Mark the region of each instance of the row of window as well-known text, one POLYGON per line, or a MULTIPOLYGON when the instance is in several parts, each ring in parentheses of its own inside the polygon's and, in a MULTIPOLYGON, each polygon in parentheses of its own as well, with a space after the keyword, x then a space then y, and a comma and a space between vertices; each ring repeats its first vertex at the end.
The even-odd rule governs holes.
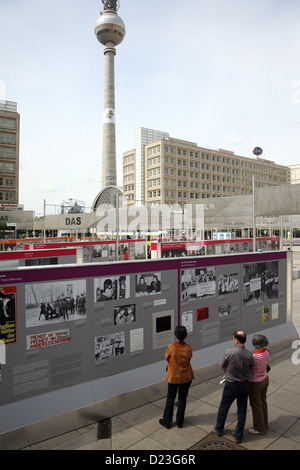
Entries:
POLYGON ((160 153, 160 145, 158 145, 149 149, 148 150, 148 154, 149 156, 154 155, 158 153, 160 153))
POLYGON ((0 186, 14 186, 14 178, 5 177, 7 178, 0 177, 0 186))
POLYGON ((14 193, 8 192, 1 192, 0 190, 0 201, 7 201, 11 202, 14 201, 14 193))
MULTIPOLYGON (((188 197, 191 199, 198 199, 200 198, 200 194, 191 192, 192 193, 188 193, 184 191, 178 191, 178 198, 182 198, 187 199, 188 197)), ((165 190, 164 193, 165 198, 175 198, 176 196, 176 192, 172 190, 165 190)))
POLYGON ((189 155, 191 157, 199 158, 199 153, 198 151, 194 151, 181 148, 177 148, 177 150, 176 152, 176 148, 171 146, 166 146, 165 144, 164 148, 164 152, 167 153, 180 155, 184 156, 188 156, 189 155))
POLYGON ((0 142, 5 142, 9 144, 15 144, 16 140, 15 134, 1 133, 0 131, 0 142))
POLYGON ((0 128, 12 129, 16 129, 16 120, 12 119, 10 119, 0 118, 0 128))
MULTIPOLYGON (((213 172, 215 172, 239 175, 251 177, 252 176, 252 172, 247 170, 241 170, 233 168, 227 167, 223 167, 215 165, 206 164, 202 163, 201 165, 201 169, 206 171, 210 171, 211 168, 213 172)), ((199 163, 197 162, 190 161, 190 168, 194 168, 198 169, 199 167, 199 163)), ((182 161, 178 159, 178 166, 183 166, 187 167, 187 161, 184 160, 182 161)), ((260 179, 264 179, 268 175, 264 175, 260 173, 259 172, 256 176, 260 178, 260 179)), ((169 162, 169 157, 165 157, 165 163, 170 163, 171 165, 171 158, 169 162)), ((169 167, 165 167, 165 174, 171 174, 167 168, 169 167)), ((181 176, 181 170, 178 170, 178 175, 181 176)), ((283 182, 282 178, 277 182, 283 182)), ((269 171, 269 167, 267 171, 268 173, 269 171)), ((188 175, 183 175, 186 176, 188 175)))
POLYGON ((130 154, 132 155, 124 156, 123 161, 124 164, 127 164, 131 162, 134 162, 134 154, 130 154))
MULTIPOLYGON (((186 200, 187 199, 198 199, 202 198, 202 199, 214 197, 218 197, 225 193, 232 194, 251 194, 251 188, 241 188, 243 189, 236 188, 232 188, 228 186, 213 185, 207 184, 209 185, 202 184, 202 190, 207 191, 213 191, 216 193, 206 193, 192 192, 177 190, 179 191, 166 189, 164 192, 165 199, 174 199, 177 197, 178 199, 182 198, 186 200), (216 194, 218 191, 220 194, 216 194)), ((160 198, 161 190, 149 190, 148 193, 148 199, 154 198, 159 196, 160 198)))
POLYGON ((148 194, 149 198, 160 197, 161 193, 161 191, 159 190, 155 190, 153 191, 149 191, 148 194))
POLYGON ((124 192, 134 191, 134 184, 130 185, 125 185, 123 188, 124 192))
POLYGON ((155 165, 160 164, 160 156, 159 157, 155 157, 150 159, 148 159, 147 165, 148 163, 148 167, 155 165))
POLYGON ((152 170, 148 170, 147 175, 148 173, 148 177, 150 177, 154 176, 159 175, 161 174, 160 167, 156 168, 152 170))
POLYGON ((15 149, 13 148, 6 148, 0 147, 0 157, 15 157, 15 149))
POLYGON ((123 172, 126 173, 130 173, 134 171, 134 165, 129 165, 125 167, 124 168, 123 172))
POLYGON ((134 181, 135 177, 134 178, 134 174, 129 174, 131 175, 127 175, 123 177, 123 182, 126 183, 133 181, 134 181))
MULTIPOLYGON (((243 168, 248 168, 253 170, 269 172, 276 172, 277 174, 287 176, 286 170, 284 169, 258 163, 231 158, 214 155, 210 155, 202 153, 200 158, 203 160, 222 163, 226 165, 235 166, 240 166, 243 168)), ((200 153, 195 151, 185 149, 172 147, 168 146, 164 146, 164 153, 174 154, 193 157, 198 158, 200 153)), ((164 157, 166 163, 175 164, 175 159, 172 157, 168 157, 164 157)), ((148 155, 153 155, 152 149, 148 149, 148 155)), ((187 166, 187 163, 182 162, 184 166, 187 166)), ((202 169, 205 164, 202 163, 202 169)))
POLYGON ((5 172, 14 172, 15 170, 15 165, 12 163, 8 163, 0 162, 0 171, 5 172))
MULTIPOLYGON (((151 180, 148 181, 148 186, 151 187, 160 186, 161 184, 161 179, 159 178, 151 180)), ((166 180, 165 183, 166 185, 166 180)))

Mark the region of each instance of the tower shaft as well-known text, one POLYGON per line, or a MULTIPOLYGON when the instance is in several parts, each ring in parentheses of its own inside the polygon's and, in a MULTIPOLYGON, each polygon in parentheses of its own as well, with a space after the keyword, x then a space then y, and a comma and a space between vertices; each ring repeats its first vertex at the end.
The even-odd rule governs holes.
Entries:
POLYGON ((103 128, 102 166, 101 187, 102 190, 110 186, 117 187, 116 150, 115 107, 115 71, 114 64, 116 52, 116 48, 123 40, 126 33, 124 23, 117 13, 119 6, 119 0, 102 0, 104 7, 104 11, 97 20, 95 26, 95 33, 98 40, 104 47, 105 63, 104 103, 103 128))
POLYGON ((117 186, 116 157, 116 137, 115 114, 115 83, 114 60, 116 50, 113 43, 107 43, 104 51, 105 59, 105 72, 104 95, 103 133, 102 160, 102 172, 101 185, 102 189, 110 185, 117 186))

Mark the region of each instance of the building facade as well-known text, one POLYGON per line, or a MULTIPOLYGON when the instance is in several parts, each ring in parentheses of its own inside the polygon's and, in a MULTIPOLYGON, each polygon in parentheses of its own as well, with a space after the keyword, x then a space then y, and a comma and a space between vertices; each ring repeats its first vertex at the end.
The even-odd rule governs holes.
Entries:
POLYGON ((20 128, 20 116, 17 111, 17 104, 13 102, 0 100, 0 105, 0 204, 2 205, 19 204, 19 150, 20 128))
POLYGON ((291 173, 291 184, 300 184, 300 163, 298 163, 289 166, 291 173))
POLYGON ((166 133, 150 142, 151 138, 142 144, 141 135, 149 135, 159 132, 142 128, 137 131, 136 138, 136 149, 123 153, 123 195, 129 204, 139 202, 146 204, 156 203, 175 204, 183 205, 187 203, 196 203, 207 198, 237 195, 247 195, 252 193, 252 175, 255 175, 255 183, 257 188, 291 183, 290 167, 278 165, 274 162, 257 157, 249 158, 235 155, 234 152, 220 149, 214 150, 200 147, 195 143, 169 137, 166 133))

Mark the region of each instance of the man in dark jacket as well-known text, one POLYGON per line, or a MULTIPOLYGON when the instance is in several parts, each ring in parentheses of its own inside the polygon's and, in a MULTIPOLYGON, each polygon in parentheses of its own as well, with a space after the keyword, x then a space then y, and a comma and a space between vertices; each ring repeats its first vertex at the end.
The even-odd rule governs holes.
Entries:
POLYGON ((238 422, 233 434, 237 443, 242 442, 243 433, 246 419, 247 407, 247 403, 249 391, 249 371, 254 362, 252 353, 245 348, 246 339, 246 335, 244 331, 235 331, 233 334, 234 348, 226 350, 220 365, 225 374, 225 385, 218 413, 216 425, 214 431, 220 436, 222 435, 227 415, 232 403, 237 399, 237 414, 238 422))

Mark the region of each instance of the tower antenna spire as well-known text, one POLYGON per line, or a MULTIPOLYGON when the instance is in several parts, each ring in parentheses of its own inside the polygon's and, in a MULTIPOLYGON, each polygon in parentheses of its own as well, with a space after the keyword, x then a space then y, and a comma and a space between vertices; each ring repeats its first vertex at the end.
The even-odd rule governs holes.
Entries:
POLYGON ((117 12, 117 9, 118 11, 120 5, 119 4, 119 0, 102 0, 102 2, 104 5, 104 11, 112 11, 117 12))

